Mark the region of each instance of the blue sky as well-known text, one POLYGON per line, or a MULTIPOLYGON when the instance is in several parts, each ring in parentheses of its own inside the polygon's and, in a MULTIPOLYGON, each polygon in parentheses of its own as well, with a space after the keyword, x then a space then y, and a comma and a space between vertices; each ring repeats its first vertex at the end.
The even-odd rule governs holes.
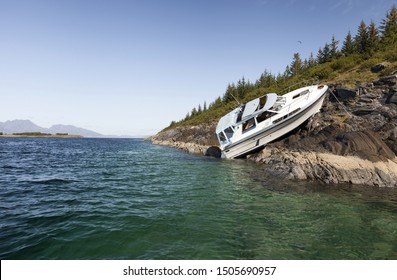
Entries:
POLYGON ((290 63, 295 52, 299 52, 303 58, 308 57, 311 51, 315 54, 334 35, 341 45, 348 31, 354 35, 361 20, 369 24, 371 18, 377 25, 396 1, 384 0, 285 0, 183 0, 52 0, 0 0, 0 121, 19 119, 29 119, 41 126, 48 127, 54 124, 69 124, 91 129, 104 134, 124 135, 146 135, 156 133, 172 121, 181 119, 198 104, 209 103, 224 93, 227 85, 243 77, 254 82, 265 69, 276 74, 285 70, 285 66, 290 63))

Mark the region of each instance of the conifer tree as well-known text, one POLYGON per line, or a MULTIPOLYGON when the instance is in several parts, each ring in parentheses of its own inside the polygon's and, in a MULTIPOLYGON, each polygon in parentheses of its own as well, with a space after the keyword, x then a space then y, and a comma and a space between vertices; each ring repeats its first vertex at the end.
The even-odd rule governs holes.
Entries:
POLYGON ((198 105, 197 114, 201 114, 202 112, 201 104, 198 105))
POLYGON ((217 97, 211 104, 210 102, 208 109, 211 109, 218 106, 222 104, 222 99, 221 97, 217 97))
POLYGON ((275 83, 275 79, 274 75, 270 72, 266 70, 261 74, 261 75, 259 79, 255 82, 255 85, 257 88, 262 87, 268 87, 275 83))
POLYGON ((302 65, 302 71, 308 68, 309 66, 309 64, 308 59, 305 58, 302 65))
POLYGON ((327 43, 326 43, 323 49, 323 56, 324 62, 329 62, 331 59, 331 48, 329 44, 327 43))
POLYGON ((331 60, 338 57, 339 56, 338 47, 339 41, 335 39, 334 35, 333 35, 331 40, 330 49, 330 58, 331 60))
POLYGON ((363 54, 368 52, 369 50, 369 38, 368 29, 364 21, 362 20, 358 28, 358 31, 356 36, 355 37, 355 45, 358 52, 363 54))
POLYGON ((397 44, 397 10, 396 5, 393 5, 391 9, 386 15, 386 19, 383 20, 381 24, 380 29, 382 36, 382 42, 384 46, 386 46, 391 47, 389 46, 395 47, 397 44))
POLYGON ((327 42, 322 50, 321 47, 318 52, 317 58, 317 62, 320 64, 325 63, 331 60, 331 48, 329 44, 327 42))
POLYGON ((194 106, 193 110, 192 108, 191 117, 195 117, 197 114, 197 110, 194 106))
POLYGON ((237 86, 237 88, 238 98, 243 99, 245 95, 246 91, 246 84, 245 79, 243 76, 242 79, 238 81, 237 86))
POLYGON ((291 69, 289 65, 287 65, 282 78, 290 77, 292 74, 291 69))
POLYGON ((323 49, 321 48, 319 48, 317 55, 317 63, 320 64, 325 63, 323 49))
POLYGON ((380 40, 378 29, 377 29, 375 24, 372 20, 370 24, 368 27, 368 49, 371 53, 371 51, 375 51, 379 48, 378 47, 380 40))
POLYGON ((346 56, 353 54, 355 50, 354 47, 354 43, 351 34, 351 32, 349 31, 343 43, 342 49, 341 50, 342 54, 346 56))
POLYGON ((294 53, 293 60, 290 66, 289 71, 290 69, 290 74, 291 76, 295 76, 299 74, 302 70, 303 66, 302 59, 301 61, 300 54, 298 53, 294 53))
POLYGON ((279 73, 278 74, 276 78, 276 83, 281 84, 283 84, 287 78, 289 74, 288 75, 289 71, 289 65, 287 65, 285 72, 283 74, 279 73))
POLYGON ((316 60, 314 59, 313 52, 311 52, 308 60, 308 67, 311 67, 315 65, 316 64, 316 60))

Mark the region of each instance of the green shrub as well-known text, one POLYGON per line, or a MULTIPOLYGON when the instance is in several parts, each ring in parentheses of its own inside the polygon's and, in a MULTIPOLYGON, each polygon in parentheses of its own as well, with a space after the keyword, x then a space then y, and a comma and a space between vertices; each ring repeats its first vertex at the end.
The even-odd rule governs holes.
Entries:
POLYGON ((371 58, 366 60, 362 62, 360 66, 360 70, 366 71, 364 70, 370 70, 373 66, 378 64, 382 62, 381 58, 373 57, 371 58))
POLYGON ((385 59, 390 62, 396 62, 397 60, 397 50, 390 50, 385 52, 385 59))

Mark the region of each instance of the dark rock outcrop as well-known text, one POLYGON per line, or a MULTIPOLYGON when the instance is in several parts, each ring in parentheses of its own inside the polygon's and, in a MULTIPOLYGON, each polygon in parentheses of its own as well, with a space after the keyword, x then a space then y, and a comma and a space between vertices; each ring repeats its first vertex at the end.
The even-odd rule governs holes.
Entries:
POLYGON ((205 156, 208 156, 217 158, 221 158, 222 154, 222 152, 220 148, 216 146, 212 146, 208 148, 205 153, 205 156))
POLYGON ((334 96, 331 96, 332 99, 335 95, 340 101, 343 101, 351 99, 357 96, 357 92, 356 91, 344 88, 336 88, 334 91, 334 96))
POLYGON ((383 77, 377 80, 372 83, 376 86, 380 86, 384 85, 388 86, 392 86, 396 85, 397 81, 397 75, 393 75, 389 76, 383 77))
POLYGON ((387 67, 383 64, 377 64, 371 67, 371 72, 376 73, 377 73, 385 69, 387 67))

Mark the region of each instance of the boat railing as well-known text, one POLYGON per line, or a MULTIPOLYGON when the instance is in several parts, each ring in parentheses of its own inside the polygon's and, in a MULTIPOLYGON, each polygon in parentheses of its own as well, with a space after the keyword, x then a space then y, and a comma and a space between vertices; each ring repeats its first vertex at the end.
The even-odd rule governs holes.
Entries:
POLYGON ((313 79, 303 80, 299 82, 289 86, 286 88, 285 88, 279 92, 279 95, 283 95, 294 90, 304 86, 314 85, 319 83, 319 82, 318 78, 311 78, 313 79))

